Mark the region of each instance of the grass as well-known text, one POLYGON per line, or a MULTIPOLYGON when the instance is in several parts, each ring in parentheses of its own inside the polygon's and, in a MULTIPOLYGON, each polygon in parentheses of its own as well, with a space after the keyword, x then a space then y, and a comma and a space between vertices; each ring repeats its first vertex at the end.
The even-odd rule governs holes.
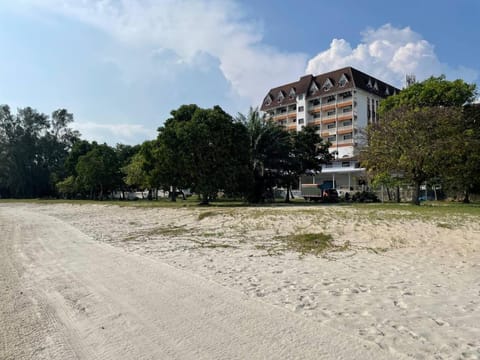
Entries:
POLYGON ((283 236, 278 236, 274 239, 285 243, 285 249, 288 250, 297 252, 303 255, 310 254, 319 255, 326 251, 335 247, 333 243, 333 238, 330 234, 318 233, 309 233, 305 234, 298 234, 283 236))
POLYGON ((437 226, 441 228, 450 229, 450 230, 454 229, 454 226, 450 223, 444 223, 440 222, 442 223, 437 223, 437 226))
POLYGON ((201 212, 198 216, 198 220, 200 221, 206 218, 215 216, 219 215, 219 213, 214 211, 203 211, 205 212, 201 212))
POLYGON ((164 236, 177 236, 182 235, 190 231, 184 227, 178 227, 174 226, 172 227, 161 227, 150 229, 140 232, 131 234, 122 240, 126 242, 129 241, 133 241, 138 239, 141 237, 164 236))

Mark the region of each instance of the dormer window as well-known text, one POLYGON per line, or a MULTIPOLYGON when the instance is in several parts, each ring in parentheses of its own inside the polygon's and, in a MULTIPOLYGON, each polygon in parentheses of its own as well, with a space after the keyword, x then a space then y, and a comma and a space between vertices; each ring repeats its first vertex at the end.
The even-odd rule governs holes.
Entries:
POLYGON ((294 98, 296 94, 295 89, 296 88, 291 88, 290 92, 289 93, 289 98, 292 99, 294 98))
POLYGON ((264 102, 264 104, 268 106, 269 105, 272 103, 272 99, 270 95, 268 95, 264 102))
POLYGON ((284 97, 284 95, 282 91, 280 91, 277 97, 277 100, 279 103, 283 101, 284 97))
POLYGON ((323 91, 329 91, 333 86, 333 85, 332 81, 328 78, 327 78, 322 87, 323 91))
POLYGON ((344 87, 348 82, 348 79, 346 75, 345 74, 341 74, 343 75, 341 76, 338 83, 340 87, 344 87))
POLYGON ((371 78, 370 77, 366 85, 367 87, 367 88, 371 89, 373 87, 371 78))
POLYGON ((378 87, 377 81, 376 80, 373 86, 374 90, 377 91, 379 90, 378 87))
POLYGON ((319 90, 315 82, 312 82, 311 86, 310 87, 309 92, 310 94, 314 94, 319 90))
POLYGON ((390 91, 387 85, 385 92, 385 95, 388 96, 390 95, 390 91))

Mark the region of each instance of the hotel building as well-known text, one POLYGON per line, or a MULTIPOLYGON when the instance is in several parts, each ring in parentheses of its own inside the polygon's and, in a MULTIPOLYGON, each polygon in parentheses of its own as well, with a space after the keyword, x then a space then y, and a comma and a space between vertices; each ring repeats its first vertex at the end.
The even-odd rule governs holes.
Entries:
POLYGON ((365 182, 365 169, 359 167, 358 152, 365 142, 364 130, 369 123, 375 123, 378 119, 377 109, 381 100, 400 91, 399 89, 376 78, 351 67, 347 67, 316 76, 310 75, 303 76, 297 81, 271 89, 264 99, 261 108, 267 118, 283 126, 290 131, 300 131, 304 125, 314 126, 323 139, 331 143, 329 150, 334 156, 334 160, 329 164, 324 165, 320 174, 302 177, 301 183, 316 183, 346 191, 359 190, 365 182))

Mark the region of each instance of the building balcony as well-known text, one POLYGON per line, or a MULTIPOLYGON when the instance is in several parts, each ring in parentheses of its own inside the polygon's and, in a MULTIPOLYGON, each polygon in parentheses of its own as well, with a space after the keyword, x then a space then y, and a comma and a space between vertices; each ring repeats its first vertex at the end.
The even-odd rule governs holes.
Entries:
POLYGON ((347 112, 349 113, 345 113, 339 114, 339 115, 337 119, 339 121, 352 120, 352 112, 347 112))
POLYGON ((348 126, 344 127, 338 128, 338 134, 340 135, 349 134, 347 133, 352 133, 352 128, 351 126, 348 126))
POLYGON ((334 103, 332 104, 326 104, 321 106, 321 110, 323 111, 327 111, 332 110, 336 108, 336 104, 334 103))
POLYGON ((337 103, 337 107, 340 108, 346 107, 348 106, 352 106, 353 108, 353 103, 352 98, 347 99, 349 100, 342 100, 337 103))
POLYGON ((323 125, 332 124, 330 123, 335 123, 336 121, 336 120, 335 116, 333 116, 329 118, 325 118, 321 120, 321 122, 323 125))

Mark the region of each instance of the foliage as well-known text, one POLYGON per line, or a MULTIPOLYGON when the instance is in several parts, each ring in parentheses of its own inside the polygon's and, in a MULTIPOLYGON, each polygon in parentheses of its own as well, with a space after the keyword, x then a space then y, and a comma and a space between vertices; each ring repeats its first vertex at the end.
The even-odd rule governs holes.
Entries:
POLYGON ((78 139, 79 133, 67 127, 73 120, 73 116, 64 109, 57 110, 50 117, 29 107, 18 109, 17 114, 12 114, 8 106, 3 104, 0 108, 0 162, 1 166, 0 185, 0 195, 16 197, 38 197, 52 195, 55 191, 55 182, 65 174, 64 164, 69 150, 78 139))
POLYGON ((468 105, 462 108, 462 120, 457 124, 456 143, 455 151, 452 151, 451 155, 453 159, 451 166, 445 170, 443 181, 444 186, 453 193, 463 193, 464 198, 464 202, 469 202, 469 194, 473 192, 480 192, 480 104, 468 105))
POLYGON ((448 107, 458 107, 472 102, 475 98, 475 94, 476 84, 466 84, 461 78, 454 81, 448 81, 443 75, 438 77, 431 77, 422 82, 413 84, 396 95, 389 97, 381 102, 379 110, 380 115, 395 108, 412 107, 433 107, 437 106, 448 107))
POLYGON ((121 184, 121 180, 119 162, 115 150, 106 144, 94 145, 92 149, 87 154, 80 156, 76 166, 77 178, 77 183, 80 190, 90 194, 90 198, 97 198, 102 200, 105 194, 114 190, 121 184))
POLYGON ((244 178, 248 171, 248 140, 247 133, 243 124, 233 121, 232 117, 225 112, 218 106, 211 109, 202 109, 195 105, 185 105, 171 113, 172 117, 165 122, 165 126, 159 129, 156 158, 158 162, 159 176, 164 185, 168 181, 173 187, 186 186, 194 189, 197 193, 202 195, 202 203, 207 204, 211 198, 214 198, 219 190, 229 193, 241 192, 244 178))
POLYGON ((248 131, 250 146, 250 168, 252 172, 253 185, 248 196, 248 200, 255 203, 262 202, 273 194, 273 186, 283 186, 287 187, 286 196, 286 202, 289 202, 290 188, 300 175, 310 171, 317 171, 321 169, 321 165, 329 161, 331 157, 328 151, 328 144, 323 143, 321 138, 315 131, 313 127, 304 127, 300 132, 290 133, 280 126, 261 117, 257 109, 250 108, 248 115, 238 114, 237 119, 245 125, 248 131))
POLYGON ((380 201, 375 193, 368 191, 364 191, 360 192, 356 192, 352 197, 352 201, 354 202, 365 203, 380 202, 380 201))
POLYGON ((418 108, 404 107, 393 109, 385 113, 377 124, 372 124, 368 130, 368 146, 363 154, 364 163, 369 170, 375 173, 387 172, 403 178, 415 184, 415 194, 412 201, 417 204, 421 184, 430 178, 439 176, 445 168, 451 166, 455 159, 451 156, 457 144, 457 126, 461 120, 461 110, 457 108, 439 107, 428 107, 418 108))

